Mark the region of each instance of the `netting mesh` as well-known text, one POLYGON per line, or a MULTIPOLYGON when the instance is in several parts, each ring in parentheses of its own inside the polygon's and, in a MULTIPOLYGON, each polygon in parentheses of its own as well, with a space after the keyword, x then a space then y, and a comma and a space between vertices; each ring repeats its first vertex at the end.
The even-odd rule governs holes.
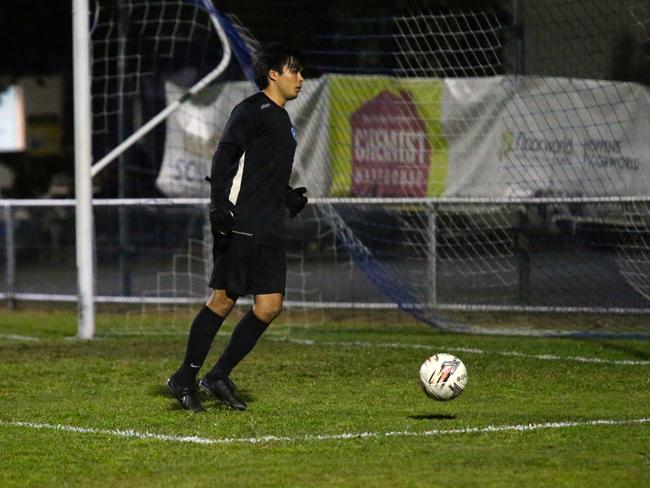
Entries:
MULTIPOLYGON (((342 308, 346 320, 399 320, 398 307, 419 318, 453 330, 465 330, 466 324, 486 326, 495 323, 485 312, 559 312, 564 314, 542 322, 546 327, 615 332, 647 332, 646 316, 650 294, 647 223, 650 218, 650 201, 615 202, 537 201, 515 204, 504 202, 419 202, 352 199, 312 205, 289 225, 289 248, 285 320, 306 325, 329 321, 342 308), (610 312, 597 320, 593 312, 610 312), (483 312, 470 317, 458 313, 483 312)), ((211 254, 202 205, 141 205, 97 206, 97 300, 100 305, 127 311, 123 322, 130 328, 152 330, 184 329, 197 305, 205 299, 207 274, 211 269, 211 254), (118 229, 120 209, 147 222, 151 232, 131 241, 128 265, 131 295, 122 296, 118 229)), ((48 293, 73 302, 76 298, 73 207, 14 208, 16 279, 13 290, 1 287, 0 294, 10 291, 19 298, 42 300, 48 293)), ((499 331, 529 330, 535 320, 527 316, 524 328, 516 322, 500 323, 499 331)))
POLYGON ((631 47, 637 48, 647 40, 634 31, 635 17, 645 6, 634 0, 617 0, 605 2, 594 0, 579 0, 567 2, 560 0, 547 0, 540 2, 520 2, 522 19, 525 24, 526 46, 526 73, 530 74, 588 79, 619 79, 620 73, 614 72, 615 63, 631 53, 617 52, 628 38, 637 38, 631 42, 631 47))
MULTIPOLYGON (((250 84, 250 51, 257 43, 280 39, 305 51, 307 81, 299 99, 286 105, 300 140, 291 184, 308 187, 312 202, 301 216, 289 222, 289 265, 287 295, 289 313, 310 321, 327 319, 324 310, 346 306, 357 317, 373 309, 404 310, 435 325, 467 324, 469 310, 641 313, 650 308, 649 189, 650 98, 648 85, 650 3, 637 1, 555 0, 508 2, 364 2, 249 1, 216 3, 235 55, 224 75, 126 152, 96 180, 100 194, 112 197, 207 197, 208 188, 203 178, 231 108, 256 89, 250 84)), ((214 29, 214 16, 202 2, 185 0, 97 1, 92 29, 94 158, 100 158, 219 63, 223 50, 214 29)), ((190 309, 207 294, 205 279, 211 268, 210 237, 206 230, 205 203, 175 207, 121 205, 96 208, 99 294, 147 302, 132 317, 190 309)), ((636 321, 624 319, 605 324, 578 316, 571 327, 615 329, 636 321)))
MULTIPOLYGON (((96 161, 100 159, 165 107, 164 80, 172 79, 183 88, 188 88, 217 65, 222 55, 222 48, 210 17, 200 1, 170 0, 145 1, 131 0, 98 1, 93 6, 91 25, 91 44, 93 156, 96 161)), ((155 188, 152 182, 159 169, 164 143, 164 126, 143 137, 142 142, 123 154, 117 164, 113 164, 95 181, 103 195, 123 197, 155 195, 155 188)))
POLYGON ((504 39, 504 30, 500 20, 494 11, 471 11, 461 15, 450 13, 445 14, 421 13, 414 15, 394 17, 393 21, 395 26, 393 37, 395 44, 396 67, 393 72, 396 76, 417 77, 489 76, 503 72, 502 54, 504 39))

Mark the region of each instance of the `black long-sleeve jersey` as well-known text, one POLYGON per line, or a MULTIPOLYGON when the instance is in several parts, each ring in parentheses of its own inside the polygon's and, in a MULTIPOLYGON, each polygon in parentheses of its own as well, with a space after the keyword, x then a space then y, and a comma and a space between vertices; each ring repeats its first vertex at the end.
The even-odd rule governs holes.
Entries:
POLYGON ((285 197, 292 168, 296 144, 296 133, 287 112, 263 93, 259 92, 245 99, 233 109, 212 161, 211 180, 212 198, 218 200, 229 199, 235 206, 235 223, 232 234, 255 239, 257 243, 276 248, 286 246, 285 220, 285 197))

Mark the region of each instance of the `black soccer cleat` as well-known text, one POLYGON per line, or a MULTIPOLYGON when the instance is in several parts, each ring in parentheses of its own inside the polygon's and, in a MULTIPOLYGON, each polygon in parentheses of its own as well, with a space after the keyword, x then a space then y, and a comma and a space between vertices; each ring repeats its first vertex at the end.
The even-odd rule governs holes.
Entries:
POLYGON ((213 396, 229 407, 236 410, 246 410, 247 406, 244 401, 237 397, 234 385, 230 379, 223 379, 211 380, 204 376, 199 383, 199 387, 205 392, 213 396))
POLYGON ((205 411, 202 405, 196 388, 177 385, 174 381, 172 376, 167 379, 167 386, 170 391, 177 399, 183 409, 196 413, 205 411))

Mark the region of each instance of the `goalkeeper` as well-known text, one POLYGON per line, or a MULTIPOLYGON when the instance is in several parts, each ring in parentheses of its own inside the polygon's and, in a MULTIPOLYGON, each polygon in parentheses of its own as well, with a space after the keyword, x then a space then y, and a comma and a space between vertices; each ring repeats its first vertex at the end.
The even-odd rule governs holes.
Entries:
POLYGON ((185 356, 180 367, 167 381, 168 387, 184 409, 196 412, 204 410, 197 392, 196 376, 206 357, 216 333, 240 296, 254 294, 254 306, 237 324, 225 349, 212 368, 199 382, 199 388, 235 410, 246 410, 246 403, 238 395, 230 377, 233 368, 244 359, 270 324, 281 313, 286 282, 286 257, 285 206, 293 218, 307 204, 306 189, 288 187, 296 145, 296 132, 284 107, 286 102, 297 98, 303 82, 301 61, 297 53, 283 46, 272 44, 259 50, 254 58, 255 81, 261 91, 245 99, 233 109, 213 158, 211 172, 211 204, 209 214, 213 237, 214 268, 209 284, 213 290, 206 304, 191 323, 185 356))

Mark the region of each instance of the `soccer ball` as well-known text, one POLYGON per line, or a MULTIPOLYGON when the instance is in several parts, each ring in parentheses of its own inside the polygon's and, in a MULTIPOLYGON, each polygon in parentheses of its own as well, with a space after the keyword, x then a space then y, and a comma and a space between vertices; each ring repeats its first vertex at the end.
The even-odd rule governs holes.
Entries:
POLYGON ((463 392, 467 382, 467 371, 465 366, 461 360, 451 354, 441 353, 432 356, 425 361, 421 366, 419 371, 420 383, 425 394, 431 398, 441 401, 446 401, 451 400, 457 397, 463 392))

